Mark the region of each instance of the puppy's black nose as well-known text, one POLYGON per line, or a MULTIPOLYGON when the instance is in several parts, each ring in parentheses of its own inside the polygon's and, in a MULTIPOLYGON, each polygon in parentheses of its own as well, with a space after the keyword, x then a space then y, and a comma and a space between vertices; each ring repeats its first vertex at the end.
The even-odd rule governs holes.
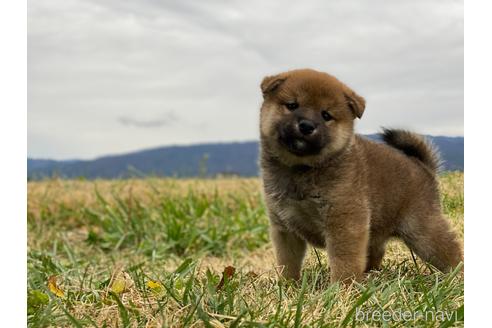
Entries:
POLYGON ((298 125, 299 131, 304 135, 311 135, 315 129, 316 128, 313 122, 309 120, 303 119, 298 123, 298 125))

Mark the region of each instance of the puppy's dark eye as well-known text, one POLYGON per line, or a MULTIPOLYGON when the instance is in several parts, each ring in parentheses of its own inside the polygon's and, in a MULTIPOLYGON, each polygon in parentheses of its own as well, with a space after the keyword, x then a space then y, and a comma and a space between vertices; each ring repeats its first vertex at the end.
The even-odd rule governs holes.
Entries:
POLYGON ((296 102, 289 102, 291 103, 286 103, 285 106, 288 110, 292 111, 298 108, 299 106, 300 105, 296 102))
POLYGON ((333 117, 326 111, 322 111, 321 113, 323 118, 325 121, 329 121, 333 119, 333 117))

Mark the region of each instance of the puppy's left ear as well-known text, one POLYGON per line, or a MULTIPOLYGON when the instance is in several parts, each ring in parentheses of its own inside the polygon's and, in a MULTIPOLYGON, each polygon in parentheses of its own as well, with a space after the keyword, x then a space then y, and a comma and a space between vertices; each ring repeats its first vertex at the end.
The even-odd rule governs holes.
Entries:
POLYGON ((347 101, 347 103, 352 112, 353 112, 354 116, 360 119, 362 116, 365 109, 365 99, 354 92, 354 91, 347 87, 345 87, 344 90, 345 97, 347 101))

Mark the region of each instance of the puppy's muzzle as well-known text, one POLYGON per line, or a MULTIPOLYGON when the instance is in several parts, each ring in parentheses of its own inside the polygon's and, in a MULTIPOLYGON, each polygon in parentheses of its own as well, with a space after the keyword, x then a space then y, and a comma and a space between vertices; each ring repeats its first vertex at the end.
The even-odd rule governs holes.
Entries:
POLYGON ((307 136, 308 136, 314 133, 316 129, 316 127, 315 123, 309 120, 305 119, 301 119, 297 124, 297 128, 302 135, 307 136))
POLYGON ((288 149, 292 153, 299 156, 314 155, 320 151, 320 142, 317 129, 317 124, 309 119, 303 118, 293 121, 292 121, 279 128, 279 142, 288 149))

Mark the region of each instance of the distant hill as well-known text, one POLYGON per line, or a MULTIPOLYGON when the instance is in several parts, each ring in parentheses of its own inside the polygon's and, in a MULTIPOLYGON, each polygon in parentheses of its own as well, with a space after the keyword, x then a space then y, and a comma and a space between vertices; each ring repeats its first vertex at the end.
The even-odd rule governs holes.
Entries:
MULTIPOLYGON (((27 159, 27 174, 29 179, 40 179, 55 176, 65 178, 75 178, 84 177, 89 179, 102 178, 121 178, 150 175, 161 176, 188 177, 226 175, 236 175, 249 177, 258 175, 258 141, 242 142, 163 147, 124 154, 100 157, 93 160, 79 160, 61 161, 42 159, 27 159)), ((464 170, 464 137, 456 137, 428 136, 438 147, 444 160, 444 170, 464 170)), ((371 139, 378 139, 378 135, 366 135, 371 139)))

